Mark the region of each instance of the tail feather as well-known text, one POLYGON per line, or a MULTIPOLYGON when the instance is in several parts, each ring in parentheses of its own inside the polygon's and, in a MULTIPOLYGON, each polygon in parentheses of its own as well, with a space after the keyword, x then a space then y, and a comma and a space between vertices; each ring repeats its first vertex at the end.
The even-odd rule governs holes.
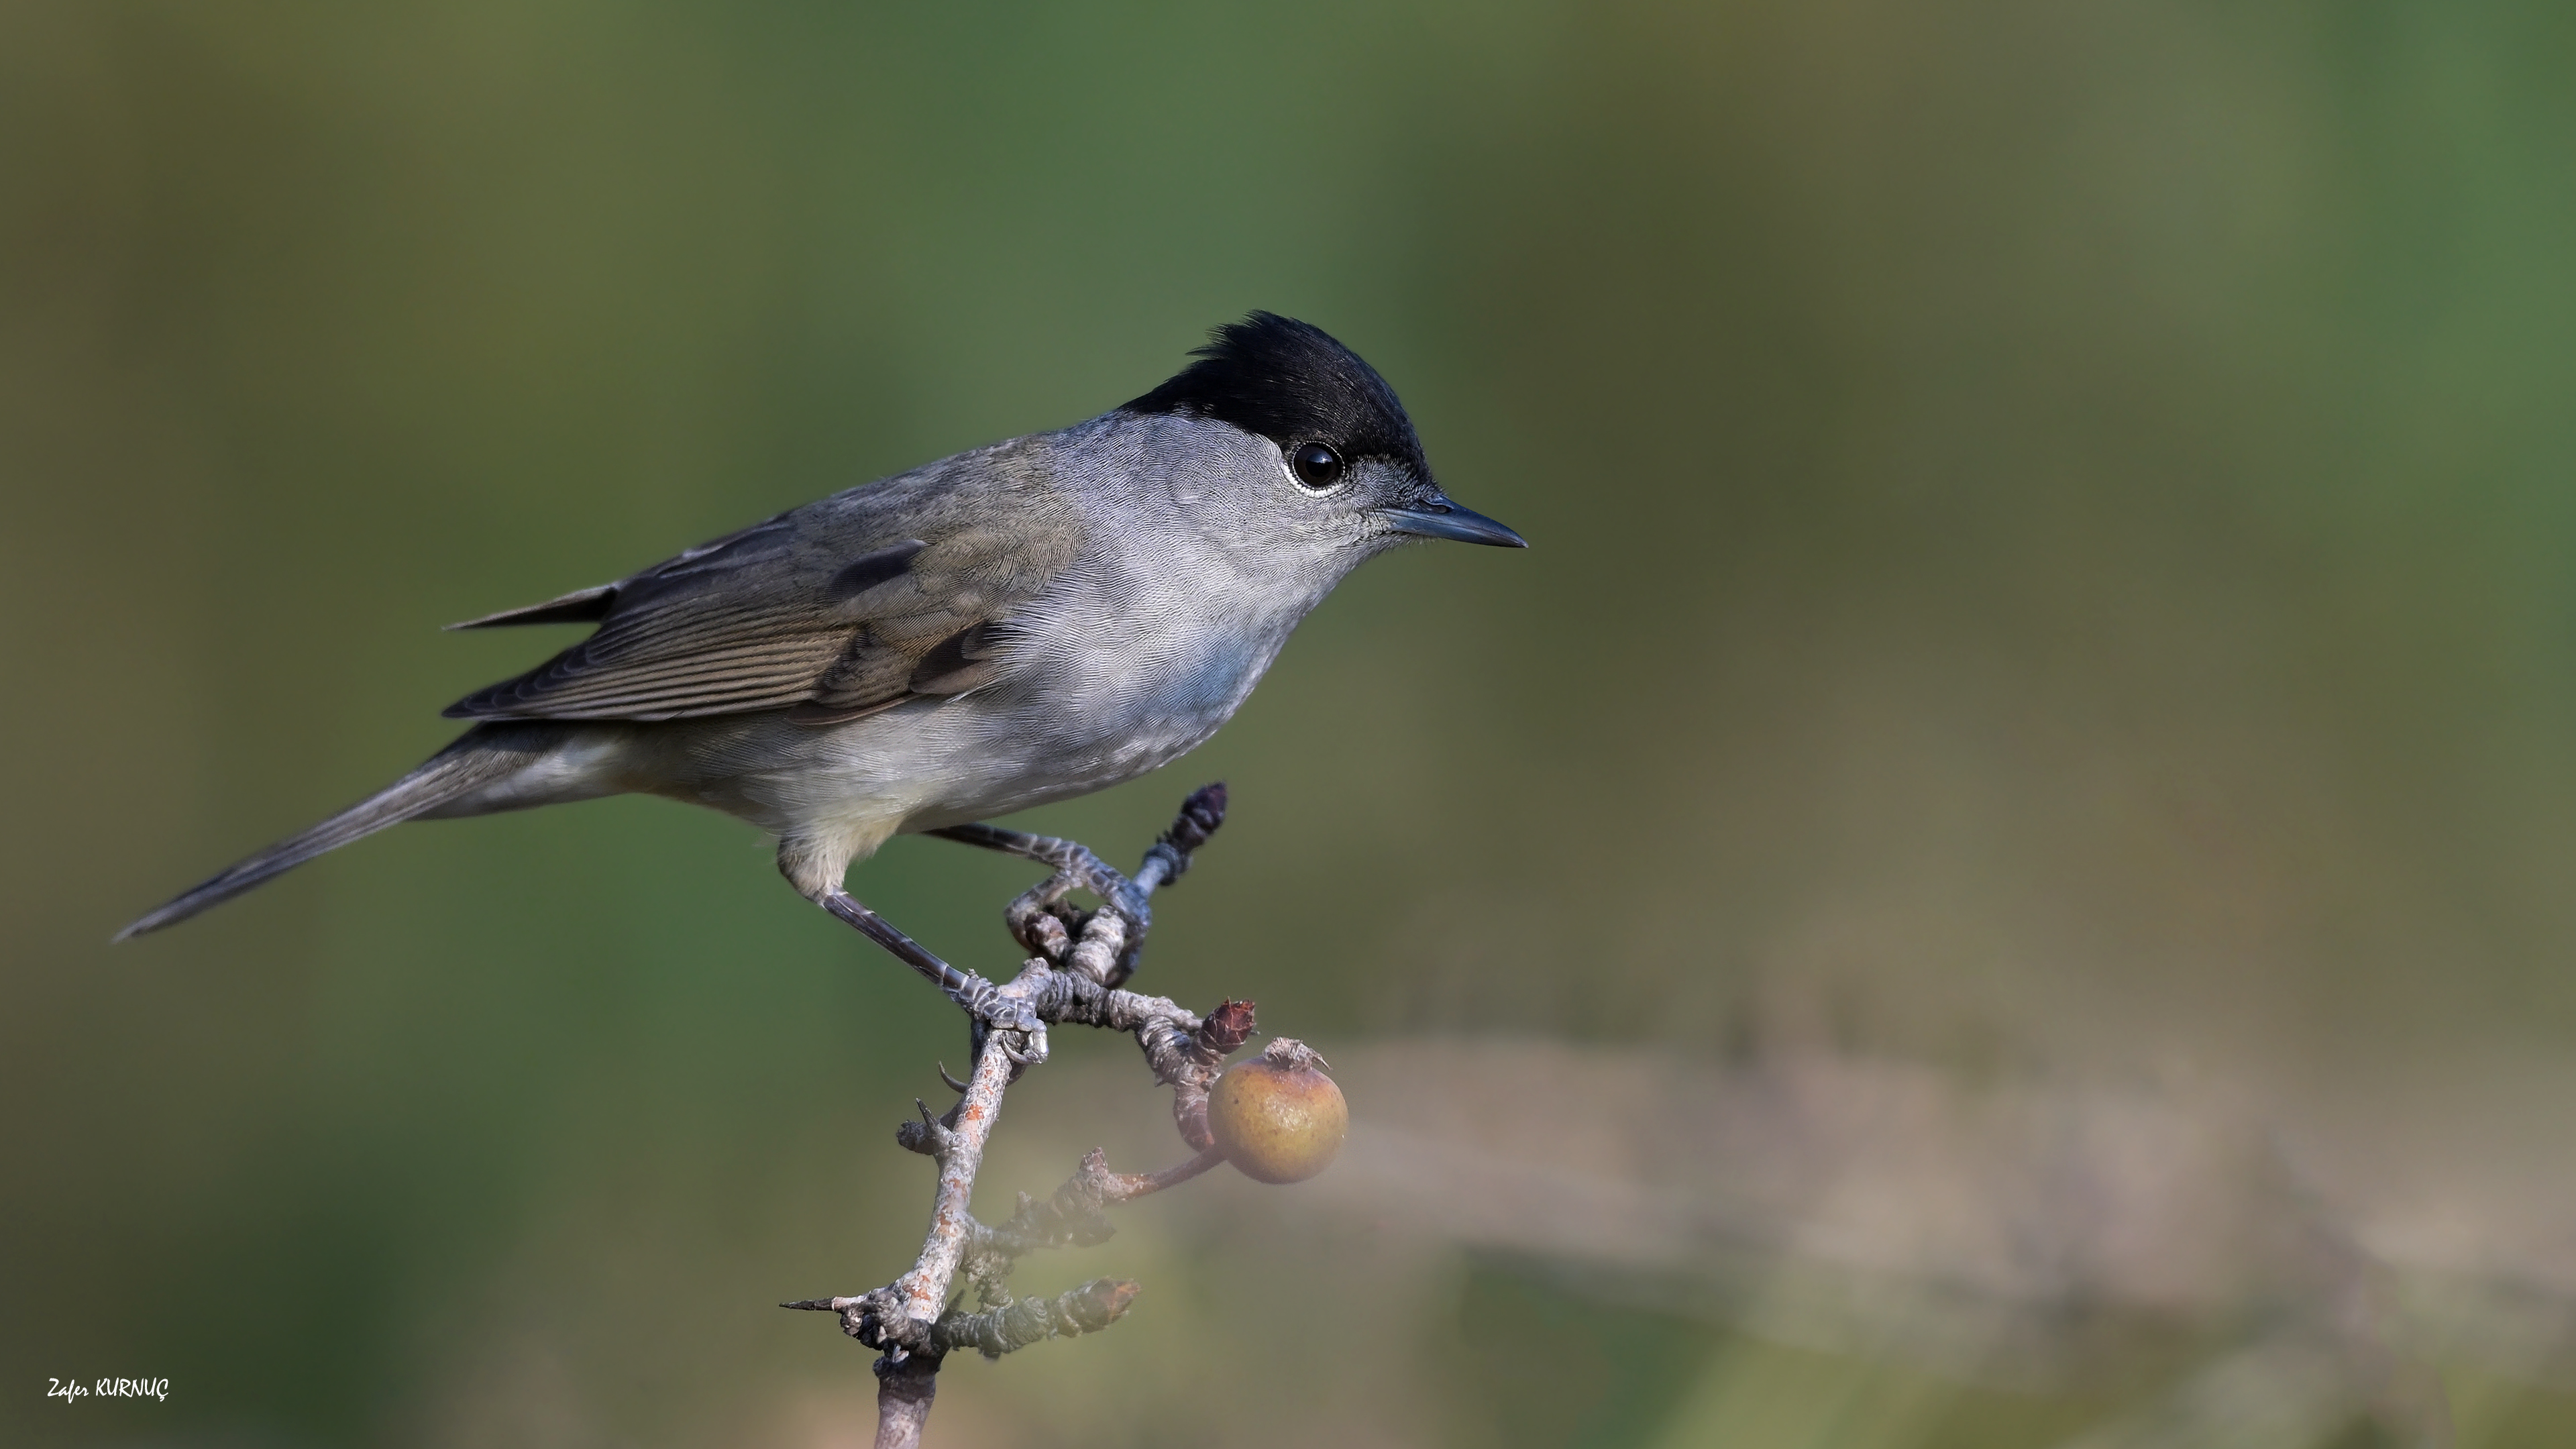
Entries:
POLYGON ((256 887, 320 855, 398 823, 418 817, 513 774, 528 764, 541 746, 538 730, 484 726, 469 731, 441 752, 383 790, 308 829, 240 861, 124 927, 113 939, 119 942, 176 924, 256 887))

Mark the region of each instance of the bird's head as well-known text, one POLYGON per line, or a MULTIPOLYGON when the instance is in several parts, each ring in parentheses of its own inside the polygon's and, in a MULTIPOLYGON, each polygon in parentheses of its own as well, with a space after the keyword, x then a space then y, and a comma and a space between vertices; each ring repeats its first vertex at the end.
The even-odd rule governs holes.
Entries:
POLYGON ((1450 501, 1437 484, 1409 418, 1392 389, 1366 362, 1316 326, 1258 310, 1242 321, 1218 328, 1190 366, 1119 411, 1141 417, 1175 416, 1220 425, 1232 434, 1219 442, 1231 461, 1220 496, 1199 495, 1189 502, 1207 513, 1201 524, 1239 533, 1247 543, 1297 539, 1341 557, 1345 563, 1412 539, 1443 539, 1516 548, 1528 545, 1512 528, 1450 501))

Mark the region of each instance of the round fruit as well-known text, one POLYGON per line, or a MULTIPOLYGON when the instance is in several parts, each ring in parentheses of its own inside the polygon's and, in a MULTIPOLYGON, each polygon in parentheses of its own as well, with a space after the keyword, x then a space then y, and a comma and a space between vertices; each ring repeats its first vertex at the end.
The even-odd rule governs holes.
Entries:
POLYGON ((1339 1087, 1321 1070, 1322 1058, 1298 1041, 1282 1038, 1273 1040, 1261 1056, 1239 1063, 1220 1076, 1208 1096, 1208 1121, 1218 1146, 1233 1165, 1255 1180, 1277 1184, 1301 1181, 1319 1174, 1336 1156, 1348 1126, 1348 1108, 1339 1087))

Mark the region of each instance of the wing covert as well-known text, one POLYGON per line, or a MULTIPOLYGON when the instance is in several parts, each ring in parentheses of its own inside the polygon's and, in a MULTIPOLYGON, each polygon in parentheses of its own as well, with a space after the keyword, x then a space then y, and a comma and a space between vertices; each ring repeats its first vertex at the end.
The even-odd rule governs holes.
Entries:
POLYGON ((1022 439, 820 501, 685 553, 622 581, 474 623, 597 618, 598 630, 532 671, 474 692, 445 711, 457 718, 662 720, 792 707, 799 722, 829 724, 921 697, 954 695, 995 681, 1006 668, 1000 647, 1013 614, 1035 599, 1079 552, 1079 522, 1036 454, 1042 439, 1022 439))

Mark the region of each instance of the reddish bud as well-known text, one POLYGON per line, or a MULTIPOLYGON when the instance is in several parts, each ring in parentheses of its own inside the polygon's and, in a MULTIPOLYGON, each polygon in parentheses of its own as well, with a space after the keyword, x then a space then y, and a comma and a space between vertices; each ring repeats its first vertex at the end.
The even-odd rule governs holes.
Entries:
POLYGON ((1131 1280, 1104 1279, 1098 1279, 1060 1296, 1058 1302, 1065 1316, 1082 1332, 1096 1332, 1124 1315, 1140 1291, 1140 1284, 1131 1280))
POLYGON ((1199 1032, 1199 1044, 1210 1054, 1219 1059, 1241 1048, 1256 1031, 1255 1005, 1248 1001, 1226 1000, 1205 1018, 1199 1032))

